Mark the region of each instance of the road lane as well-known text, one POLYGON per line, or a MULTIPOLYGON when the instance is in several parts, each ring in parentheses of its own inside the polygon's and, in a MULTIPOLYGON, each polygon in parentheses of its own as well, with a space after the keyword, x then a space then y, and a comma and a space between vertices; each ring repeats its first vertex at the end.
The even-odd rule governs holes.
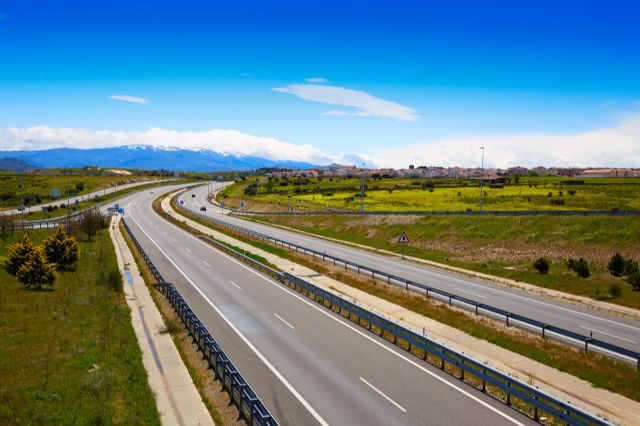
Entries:
POLYGON ((286 424, 320 422, 301 401, 305 401, 328 424, 498 424, 530 423, 528 419, 400 350, 387 342, 354 326, 347 321, 231 258, 163 220, 139 202, 131 207, 129 224, 164 276, 175 284, 202 320, 221 343, 231 358, 277 418, 286 424), (405 414, 370 390, 364 389, 360 376, 376 385, 405 409, 405 414), (275 369, 270 372, 256 352, 246 350, 250 343, 275 369), (296 329, 287 328, 274 312, 286 321, 296 329), (287 387, 275 372, 279 373, 292 388, 287 387), (230 285, 231 280, 241 287, 242 291, 230 285), (168 233, 159 232, 155 226, 160 226, 168 233), (297 398, 292 389, 303 399, 297 398))
POLYGON ((564 328, 577 333, 588 334, 585 330, 592 331, 594 337, 631 350, 640 351, 640 322, 576 305, 502 286, 496 284, 404 260, 328 241, 323 239, 221 214, 219 209, 208 203, 209 208, 204 212, 194 207, 196 202, 200 205, 207 205, 207 186, 190 190, 183 198, 186 207, 198 213, 202 213, 217 219, 312 249, 323 252, 411 280, 461 296, 479 299, 478 301, 549 324, 564 328), (472 292, 479 296, 471 296, 472 292))

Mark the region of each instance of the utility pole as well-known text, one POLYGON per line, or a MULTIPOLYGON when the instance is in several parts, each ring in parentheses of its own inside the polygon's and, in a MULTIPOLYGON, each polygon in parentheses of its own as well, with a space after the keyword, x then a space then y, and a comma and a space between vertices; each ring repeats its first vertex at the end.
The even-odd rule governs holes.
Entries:
POLYGON ((24 153, 21 153, 20 156, 20 198, 20 208, 19 206, 21 213, 21 225, 24 230, 24 180, 23 182, 24 176, 24 164, 23 157, 24 153))
POLYGON ((364 214, 364 207, 365 187, 365 170, 366 172, 365 163, 361 165, 363 166, 362 170, 361 181, 361 201, 360 212, 363 216, 364 214))
POLYGON ((482 212, 483 204, 483 187, 484 167, 484 159, 485 147, 481 147, 482 153, 481 167, 480 186, 480 212, 482 212))
POLYGON ((70 232, 70 182, 71 166, 69 166, 68 173, 67 195, 67 232, 70 232))

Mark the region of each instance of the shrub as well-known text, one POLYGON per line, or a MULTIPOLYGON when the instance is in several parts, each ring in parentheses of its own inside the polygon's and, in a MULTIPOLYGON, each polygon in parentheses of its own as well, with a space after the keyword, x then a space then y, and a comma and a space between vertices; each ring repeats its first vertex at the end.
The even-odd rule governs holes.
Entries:
POLYGON ((104 216, 100 210, 96 208, 93 208, 86 211, 82 214, 79 222, 79 226, 82 231, 88 236, 88 240, 91 241, 91 237, 96 234, 98 230, 108 226, 104 216))
POLYGON ((612 297, 618 297, 622 295, 622 290, 619 284, 612 284, 609 288, 609 293, 610 293, 612 297))
POLYGON ((79 250, 77 241, 74 237, 70 236, 65 232, 63 227, 59 226, 54 234, 44 240, 44 252, 48 262, 56 264, 57 270, 71 269, 78 260, 79 258, 79 250))
POLYGON ((550 261, 543 257, 539 257, 533 264, 534 268, 541 274, 547 274, 549 270, 550 266, 550 261))
POLYGON ((567 267, 577 273, 577 275, 583 278, 586 278, 590 276, 589 266, 587 261, 582 258, 577 260, 573 259, 569 259, 566 263, 567 267))
POLYGON ((624 275, 628 276, 632 275, 640 270, 639 265, 638 267, 638 262, 632 259, 626 259, 624 265, 624 269, 623 271, 624 275))
POLYGON ((563 199, 551 199, 550 203, 553 205, 565 205, 565 200, 563 199))
POLYGON ((45 256, 43 247, 38 245, 31 253, 28 259, 18 270, 16 275, 19 281, 26 287, 35 287, 39 290, 45 285, 52 286, 55 282, 56 278, 55 265, 48 262, 45 256))
POLYGON ((640 291, 640 271, 637 271, 627 277, 627 281, 631 284, 633 290, 636 291, 640 291))
POLYGON ((625 261, 623 257, 620 253, 615 253, 610 260, 607 267, 611 274, 615 276, 620 276, 624 272, 625 266, 625 261))
POLYGON ((10 252, 4 266, 8 273, 15 276, 22 265, 26 263, 30 257, 35 248, 33 244, 30 240, 29 235, 25 233, 21 242, 17 242, 9 247, 10 252))
POLYGON ((569 191, 568 189, 568 194, 571 196, 575 196, 576 192, 575 190, 571 189, 569 191))

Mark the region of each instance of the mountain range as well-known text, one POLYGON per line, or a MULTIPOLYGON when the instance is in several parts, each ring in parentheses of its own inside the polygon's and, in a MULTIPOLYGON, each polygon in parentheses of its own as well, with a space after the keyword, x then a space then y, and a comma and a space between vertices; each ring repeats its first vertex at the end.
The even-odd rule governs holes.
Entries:
POLYGON ((87 149, 66 148, 32 151, 0 151, 0 168, 19 170, 21 154, 26 168, 49 168, 90 166, 137 169, 158 170, 207 172, 212 171, 238 171, 256 169, 263 167, 302 168, 314 167, 314 165, 305 162, 287 161, 278 161, 257 157, 221 153, 209 150, 190 150, 174 147, 156 147, 148 145, 129 145, 120 147, 87 149))

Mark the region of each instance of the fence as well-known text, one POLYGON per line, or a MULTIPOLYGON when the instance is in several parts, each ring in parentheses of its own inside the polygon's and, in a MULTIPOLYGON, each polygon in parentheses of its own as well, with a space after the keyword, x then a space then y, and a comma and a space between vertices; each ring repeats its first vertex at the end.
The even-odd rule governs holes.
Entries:
POLYGON ((472 311, 477 315, 482 315, 505 321, 506 326, 516 326, 531 331, 539 333, 543 338, 547 337, 582 348, 587 352, 592 351, 631 364, 640 370, 640 353, 597 339, 555 326, 464 297, 372 268, 338 257, 311 249, 216 219, 192 211, 177 203, 180 208, 197 217, 221 227, 281 246, 301 252, 307 255, 337 264, 344 265, 345 269, 368 274, 373 278, 384 280, 389 284, 394 284, 419 293, 427 297, 433 297, 446 303, 472 311))
POLYGON ((292 274, 279 272, 225 245, 201 234, 200 239, 207 242, 240 260, 274 277, 284 284, 302 293, 309 298, 343 316, 394 344, 432 364, 449 374, 519 411, 537 421, 544 422, 550 417, 570 425, 611 425, 608 421, 591 414, 542 391, 535 387, 467 356, 367 309, 338 295, 326 290, 292 274))
MULTIPOLYGON (((367 211, 365 215, 403 215, 426 216, 640 216, 640 211, 636 210, 532 210, 510 211, 487 210, 479 211, 469 210, 471 211, 367 211)), ((276 212, 269 212, 234 210, 226 208, 236 214, 247 215, 354 215, 363 215, 358 211, 333 210, 331 211, 309 211, 287 212, 280 211, 276 212)))
POLYGON ((158 287, 171 303, 174 309, 184 323, 190 335, 214 372, 214 378, 221 381, 223 388, 228 392, 230 399, 238 408, 241 417, 245 419, 249 425, 277 426, 278 424, 265 406, 224 352, 219 344, 196 315, 172 283, 166 281, 145 251, 123 218, 122 222, 125 228, 145 262, 150 269, 158 283, 158 287))

